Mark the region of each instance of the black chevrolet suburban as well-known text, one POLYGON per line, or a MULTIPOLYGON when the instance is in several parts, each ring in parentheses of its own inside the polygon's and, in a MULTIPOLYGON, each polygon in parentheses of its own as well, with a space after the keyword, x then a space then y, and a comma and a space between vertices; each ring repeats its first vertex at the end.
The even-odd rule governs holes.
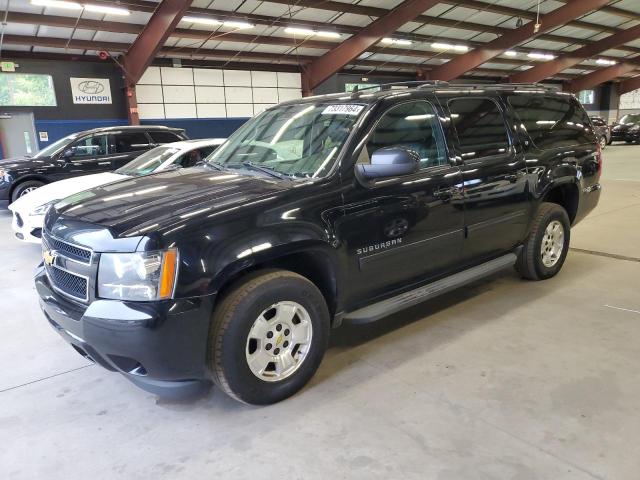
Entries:
POLYGON ((43 239, 43 261, 34 278, 46 319, 77 352, 147 390, 164 396, 194 393, 212 383, 237 400, 253 405, 278 402, 300 390, 319 367, 332 329, 344 322, 370 322, 512 265, 529 280, 549 279, 561 269, 569 248, 570 228, 595 207, 600 196, 601 150, 586 113, 574 96, 533 85, 451 85, 437 82, 379 91, 311 97, 273 107, 245 124, 200 166, 137 178, 94 189, 54 205, 46 215, 43 239))
POLYGON ((161 144, 170 143, 187 139, 184 130, 159 126, 120 126, 99 128, 71 134, 51 144, 31 157, 13 158, 0 161, 0 202, 9 203, 45 184, 66 178, 115 170, 126 164, 144 152, 161 144))

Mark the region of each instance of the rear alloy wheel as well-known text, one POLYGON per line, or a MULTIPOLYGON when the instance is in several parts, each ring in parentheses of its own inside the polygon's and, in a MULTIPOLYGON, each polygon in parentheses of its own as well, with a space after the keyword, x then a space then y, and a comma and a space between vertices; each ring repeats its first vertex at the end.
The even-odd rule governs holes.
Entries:
POLYGON ((16 186, 12 193, 11 198, 12 202, 15 202, 19 198, 31 192, 44 185, 44 183, 39 181, 32 180, 28 180, 21 183, 16 186))
POLYGON ((603 149, 607 146, 607 142, 606 137, 602 136, 601 138, 600 136, 599 142, 602 149, 603 149))
POLYGON ((532 280, 541 280, 553 277, 560 271, 568 252, 570 239, 570 222, 566 211, 561 205, 545 202, 540 207, 534 219, 530 233, 524 244, 515 267, 522 277, 532 280))
POLYGON ((263 405, 278 402, 294 394, 308 382, 318 368, 328 344, 330 320, 328 309, 323 295, 314 284, 307 279, 293 272, 281 270, 265 270, 249 274, 230 288, 214 312, 210 333, 209 350, 209 364, 213 379, 217 386, 230 396, 245 403, 263 405))

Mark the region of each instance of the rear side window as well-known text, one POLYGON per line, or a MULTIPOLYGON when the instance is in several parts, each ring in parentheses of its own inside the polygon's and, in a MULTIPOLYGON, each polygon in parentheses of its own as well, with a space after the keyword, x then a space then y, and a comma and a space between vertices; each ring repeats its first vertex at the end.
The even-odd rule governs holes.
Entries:
POLYGON ((509 95, 508 100, 520 122, 524 125, 534 145, 541 149, 545 149, 590 143, 594 141, 592 137, 588 115, 583 108, 574 98, 567 95, 522 95, 509 95))
POLYGON ((496 102, 487 98, 461 98, 448 101, 452 124, 456 131, 463 160, 470 160, 485 157, 505 154, 509 147, 509 140, 503 116, 496 102))
POLYGON ((152 139, 154 143, 158 144, 162 144, 176 142, 183 139, 174 132, 164 131, 151 131, 148 132, 152 139))
POLYGON ((444 141, 439 125, 437 115, 431 104, 425 101, 417 101, 404 103, 391 108, 383 115, 374 129, 365 148, 370 158, 374 151, 386 147, 402 146, 419 153, 421 168, 447 164, 445 152, 444 141))
POLYGON ((123 153, 147 150, 150 148, 149 142, 146 136, 143 132, 132 132, 130 133, 120 133, 115 136, 115 148, 117 153, 123 153))
POLYGON ((592 120, 593 125, 598 126, 606 126, 606 124, 602 119, 595 117, 591 117, 591 122, 592 120))

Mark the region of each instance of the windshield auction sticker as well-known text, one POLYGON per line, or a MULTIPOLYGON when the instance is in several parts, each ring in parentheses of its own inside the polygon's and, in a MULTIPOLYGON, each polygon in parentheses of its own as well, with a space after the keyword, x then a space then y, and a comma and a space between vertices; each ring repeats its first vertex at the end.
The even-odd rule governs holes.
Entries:
POLYGON ((326 107, 322 112, 322 114, 339 115, 357 115, 361 112, 365 105, 343 104, 334 104, 326 107))

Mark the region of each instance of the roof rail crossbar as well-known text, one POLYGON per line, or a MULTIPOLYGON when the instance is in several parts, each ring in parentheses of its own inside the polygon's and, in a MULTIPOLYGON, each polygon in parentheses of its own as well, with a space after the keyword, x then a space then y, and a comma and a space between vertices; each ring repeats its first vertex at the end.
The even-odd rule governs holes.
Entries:
POLYGON ((353 93, 356 93, 365 90, 377 89, 381 90, 391 89, 395 86, 405 86, 407 87, 414 86, 418 88, 429 86, 440 85, 448 85, 449 82, 438 80, 412 81, 392 82, 388 83, 371 85, 366 87, 361 88, 357 86, 354 88, 353 93))

